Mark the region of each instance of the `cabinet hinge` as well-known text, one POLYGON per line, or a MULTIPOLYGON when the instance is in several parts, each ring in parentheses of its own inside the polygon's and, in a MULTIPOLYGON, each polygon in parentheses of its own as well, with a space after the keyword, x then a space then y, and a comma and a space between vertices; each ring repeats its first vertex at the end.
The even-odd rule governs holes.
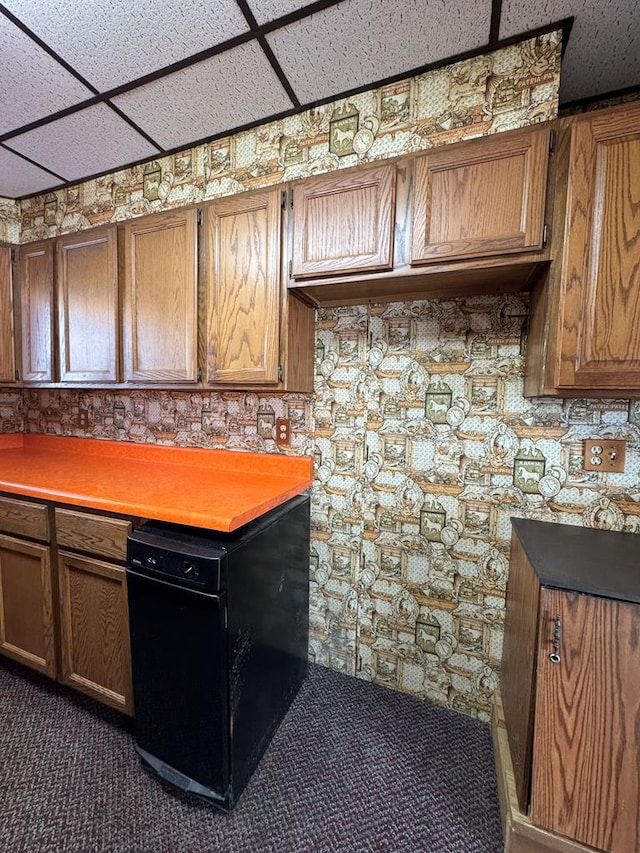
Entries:
POLYGON ((200 225, 202 224, 203 219, 202 210, 199 209, 197 212, 197 224, 200 225))
POLYGON ((278 381, 280 382, 284 381, 284 370, 282 365, 278 365, 278 369, 277 373, 278 377, 278 381))
POLYGON ((285 210, 287 206, 287 192, 288 191, 284 190, 281 193, 281 210, 285 210))
POLYGON ((201 366, 198 366, 197 371, 197 380, 198 382, 202 382, 203 375, 203 371, 201 366))
POLYGON ((16 381, 20 381, 20 373, 19 369, 16 369, 15 372, 15 379, 16 381))
POLYGON ((293 209, 294 205, 294 192, 292 187, 289 192, 290 192, 290 208, 293 209))
POLYGON ((556 130, 551 130, 549 138, 549 154, 551 155, 555 152, 556 134, 556 130))
POLYGON ((11 260, 14 261, 16 260, 16 251, 13 247, 11 250, 11 260))
POLYGON ((289 274, 289 278, 293 277, 292 276, 292 259, 290 259, 289 262, 288 266, 289 274))
POLYGON ((544 247, 547 245, 549 233, 549 229, 548 224, 545 223, 543 227, 542 238, 542 246, 544 247))

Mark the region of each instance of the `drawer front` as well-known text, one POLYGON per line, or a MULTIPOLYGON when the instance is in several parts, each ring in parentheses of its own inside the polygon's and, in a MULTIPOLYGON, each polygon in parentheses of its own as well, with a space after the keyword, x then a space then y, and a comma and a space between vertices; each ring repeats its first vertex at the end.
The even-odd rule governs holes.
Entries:
POLYGON ((126 550, 127 536, 132 528, 132 522, 128 520, 96 515, 88 513, 56 508, 55 513, 56 532, 58 544, 66 548, 122 561, 126 561, 126 550))
POLYGON ((46 542, 50 542, 50 531, 48 507, 46 505, 24 500, 5 497, 0 497, 0 531, 6 533, 46 542))

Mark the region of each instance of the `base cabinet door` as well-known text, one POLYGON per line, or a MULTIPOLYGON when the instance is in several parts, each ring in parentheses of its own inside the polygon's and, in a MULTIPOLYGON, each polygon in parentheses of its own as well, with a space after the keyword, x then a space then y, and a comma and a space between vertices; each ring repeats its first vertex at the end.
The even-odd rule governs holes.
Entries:
POLYGON ((543 588, 541 592, 531 799, 531 819, 535 824, 601 850, 617 853, 636 853, 640 847, 640 827, 638 823, 640 734, 640 681, 638 677, 638 658, 640 654, 639 605, 579 593, 543 588), (557 659, 549 658, 554 652, 554 631, 557 645, 557 659))
POLYGON ((60 551, 58 563, 60 595, 61 629, 61 681, 121 711, 132 714, 133 710, 128 612, 125 569, 117 565, 60 551))
POLYGON ((54 614, 52 591, 52 573, 49 547, 28 542, 0 534, 0 653, 52 677, 56 677, 56 664, 54 614))

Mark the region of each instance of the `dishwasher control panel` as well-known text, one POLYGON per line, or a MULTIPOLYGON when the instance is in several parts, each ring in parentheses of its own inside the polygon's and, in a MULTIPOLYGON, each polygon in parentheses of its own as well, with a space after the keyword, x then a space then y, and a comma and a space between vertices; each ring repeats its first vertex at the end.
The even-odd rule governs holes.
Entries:
POLYGON ((227 553, 222 544, 201 535, 193 534, 173 527, 151 522, 143 525, 129 535, 127 546, 127 565, 129 570, 170 582, 210 592, 218 592, 224 588, 224 576, 227 557, 227 553))

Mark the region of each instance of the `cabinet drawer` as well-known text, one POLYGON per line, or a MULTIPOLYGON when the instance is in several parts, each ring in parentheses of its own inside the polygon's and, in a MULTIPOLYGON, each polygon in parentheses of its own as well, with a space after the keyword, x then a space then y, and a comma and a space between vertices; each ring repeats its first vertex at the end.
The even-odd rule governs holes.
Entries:
POLYGON ((56 508, 55 513, 55 519, 58 544, 66 548, 100 556, 110 557, 117 560, 125 561, 127 536, 133 526, 130 520, 95 515, 88 513, 56 508))
POLYGON ((42 504, 5 497, 0 497, 0 531, 11 534, 46 542, 50 542, 50 530, 48 512, 48 507, 42 504))

